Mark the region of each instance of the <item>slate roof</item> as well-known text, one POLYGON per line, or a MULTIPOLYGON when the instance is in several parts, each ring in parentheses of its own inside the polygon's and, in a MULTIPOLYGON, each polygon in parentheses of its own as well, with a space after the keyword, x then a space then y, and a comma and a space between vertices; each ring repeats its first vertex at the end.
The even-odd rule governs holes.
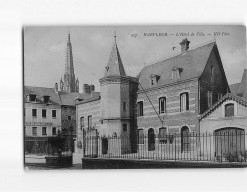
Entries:
POLYGON ((140 82, 144 89, 152 88, 153 86, 150 86, 150 77, 152 74, 160 76, 160 77, 156 86, 161 86, 165 84, 170 84, 176 82, 194 78, 199 77, 200 77, 207 63, 209 57, 214 47, 218 48, 215 41, 191 50, 188 50, 186 53, 177 55, 168 59, 164 60, 148 66, 144 67, 137 77, 139 78, 139 82, 140 82), (175 67, 183 69, 180 75, 180 78, 176 79, 171 79, 172 70, 175 67))
POLYGON ((79 100, 75 103, 77 104, 81 104, 93 101, 99 100, 100 98, 100 92, 93 92, 90 94, 79 94, 81 95, 77 97, 77 100, 79 100))
POLYGON ((247 107, 247 101, 246 99, 235 95, 231 93, 228 93, 226 94, 219 100, 209 109, 199 116, 199 118, 200 120, 209 115, 217 108, 226 100, 233 100, 242 105, 246 107, 247 107))
POLYGON ((111 76, 126 76, 126 75, 122 61, 120 55, 117 45, 116 41, 116 37, 111 51, 111 52, 106 68, 105 72, 104 77, 111 76))
POLYGON ((58 91, 58 93, 55 92, 54 88, 39 87, 29 86, 24 86, 24 100, 26 100, 26 95, 33 94, 37 95, 36 96, 36 102, 41 103, 43 103, 42 99, 42 96, 46 95, 50 96, 50 103, 54 105, 60 105, 75 106, 75 101, 77 97, 81 95, 81 93, 75 93, 77 92, 71 93, 70 93, 58 91))
POLYGON ((236 83, 236 84, 229 85, 231 93, 237 95, 239 86, 240 86, 240 83, 236 83))
POLYGON ((238 83, 230 85, 230 87, 231 93, 235 94, 235 95, 243 97, 247 99, 247 69, 245 69, 243 73, 243 75, 240 83, 238 83))
POLYGON ((54 105, 61 105, 61 101, 58 93, 55 93, 54 88, 37 87, 31 86, 24 86, 24 99, 26 103, 26 96, 30 94, 35 94, 36 96, 36 102, 42 103, 43 102, 41 98, 45 95, 51 96, 50 97, 50 103, 54 105))
POLYGON ((71 93, 63 92, 60 91, 58 92, 61 100, 61 105, 62 105, 74 106, 75 104, 75 102, 76 98, 81 94, 76 92, 71 93))

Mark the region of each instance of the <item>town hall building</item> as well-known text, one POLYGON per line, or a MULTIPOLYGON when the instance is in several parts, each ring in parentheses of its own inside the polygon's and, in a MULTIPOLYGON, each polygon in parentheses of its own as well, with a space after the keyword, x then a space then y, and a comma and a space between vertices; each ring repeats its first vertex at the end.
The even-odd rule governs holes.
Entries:
MULTIPOLYGON (((137 146, 141 148, 144 142, 143 138, 148 136, 148 150, 155 150, 155 135, 178 134, 182 136, 186 136, 191 132, 200 133, 199 116, 230 91, 216 42, 215 41, 204 44, 190 50, 190 43, 187 39, 181 40, 181 51, 180 53, 162 61, 144 67, 136 77, 127 76, 120 54, 115 36, 113 45, 108 62, 105 68, 104 76, 99 80, 100 84, 100 92, 94 92, 86 98, 78 98, 76 103, 77 117, 77 134, 78 150, 79 154, 85 152, 86 143, 82 142, 89 131, 97 129, 98 135, 106 137, 109 136, 129 136, 129 142, 121 150, 122 152, 133 151, 137 146)), ((188 143, 183 143, 180 150, 186 150, 188 143)), ((110 140, 106 141, 110 147, 110 140)))

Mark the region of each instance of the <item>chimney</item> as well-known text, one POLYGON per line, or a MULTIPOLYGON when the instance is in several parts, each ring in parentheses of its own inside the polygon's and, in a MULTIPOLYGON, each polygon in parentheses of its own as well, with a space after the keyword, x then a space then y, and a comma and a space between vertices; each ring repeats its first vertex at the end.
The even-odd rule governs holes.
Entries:
POLYGON ((90 89, 91 93, 95 91, 95 87, 92 83, 90 86, 90 89))
POLYGON ((58 83, 55 83, 54 89, 57 94, 58 91, 58 83))
POLYGON ((86 94, 90 94, 90 86, 87 84, 83 84, 83 93, 86 94))
POLYGON ((186 38, 181 41, 183 42, 180 42, 181 47, 181 51, 182 55, 184 52, 185 54, 187 50, 188 52, 190 41, 186 40, 188 39, 186 38))

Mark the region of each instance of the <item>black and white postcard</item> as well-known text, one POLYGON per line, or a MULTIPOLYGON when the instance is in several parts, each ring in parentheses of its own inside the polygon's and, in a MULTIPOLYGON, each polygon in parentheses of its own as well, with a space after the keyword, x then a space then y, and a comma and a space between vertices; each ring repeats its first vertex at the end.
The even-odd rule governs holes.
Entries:
POLYGON ((24 72, 23 101, 23 113, 24 164, 26 170, 67 169, 135 169, 162 168, 206 168, 247 167, 247 93, 246 45, 246 27, 239 25, 173 25, 113 26, 74 26, 23 26, 23 68, 24 72))

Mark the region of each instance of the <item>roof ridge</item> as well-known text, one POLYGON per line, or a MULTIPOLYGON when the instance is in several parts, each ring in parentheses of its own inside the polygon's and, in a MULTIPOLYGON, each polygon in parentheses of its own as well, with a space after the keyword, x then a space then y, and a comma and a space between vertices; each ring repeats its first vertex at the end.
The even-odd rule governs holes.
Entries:
POLYGON ((42 88, 51 89, 55 89, 52 87, 46 87, 34 86, 28 86, 24 85, 24 87, 29 87, 38 88, 42 88))

